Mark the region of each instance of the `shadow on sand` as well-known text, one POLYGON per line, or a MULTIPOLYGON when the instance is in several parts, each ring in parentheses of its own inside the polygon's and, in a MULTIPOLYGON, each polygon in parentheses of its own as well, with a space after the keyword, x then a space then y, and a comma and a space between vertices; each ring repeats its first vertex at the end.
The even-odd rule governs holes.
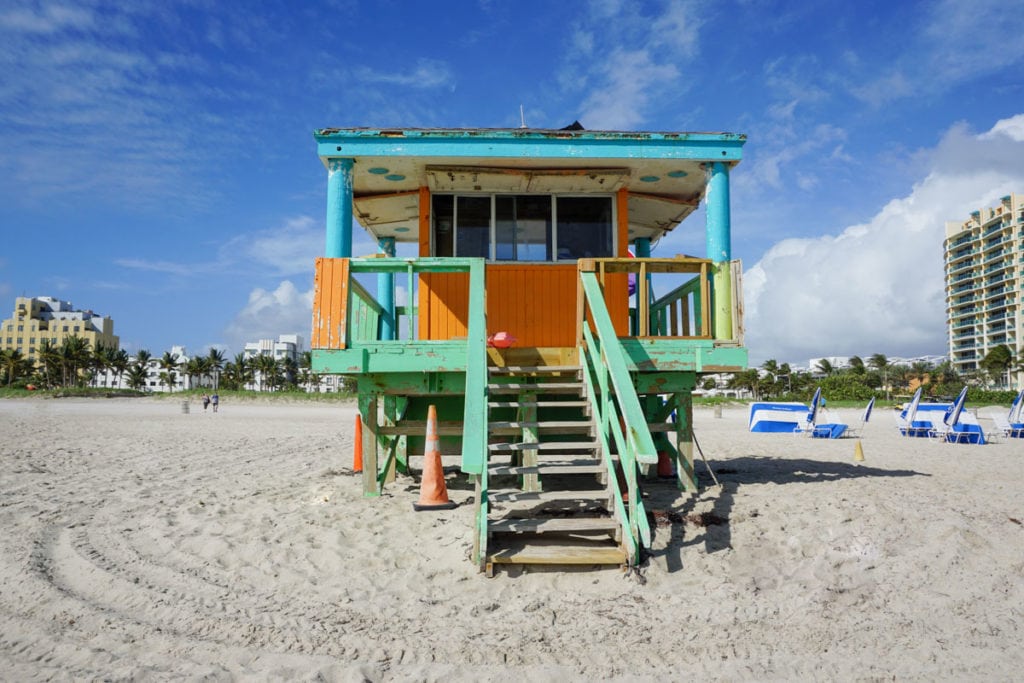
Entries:
POLYGON ((696 465, 700 493, 689 497, 674 509, 680 495, 674 480, 645 481, 646 506, 649 513, 653 537, 666 532, 669 536, 667 547, 650 552, 650 557, 665 557, 669 573, 682 569, 682 548, 703 542, 708 554, 731 547, 730 517, 736 495, 741 486, 759 484, 806 484, 867 477, 907 477, 932 475, 912 470, 886 469, 861 465, 799 458, 782 458, 751 455, 719 461, 709 460, 721 486, 716 486, 703 462, 696 465), (698 513, 694 511, 697 504, 713 501, 711 510, 698 513), (691 529, 692 537, 687 538, 686 527, 691 529))

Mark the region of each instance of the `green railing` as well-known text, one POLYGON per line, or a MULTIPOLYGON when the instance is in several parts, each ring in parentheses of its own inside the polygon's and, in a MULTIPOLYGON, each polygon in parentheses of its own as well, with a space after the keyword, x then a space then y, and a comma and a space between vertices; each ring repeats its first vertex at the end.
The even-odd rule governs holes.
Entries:
POLYGON ((703 336, 698 333, 704 329, 703 322, 704 312, 702 308, 702 283, 699 277, 695 277, 651 303, 650 308, 650 329, 647 334, 658 336, 693 337, 703 336))
POLYGON ((348 314, 346 323, 349 341, 356 342, 377 341, 379 338, 380 320, 388 314, 381 305, 355 278, 351 278, 349 284, 349 303, 348 314))
POLYGON ((585 303, 581 323, 583 342, 579 350, 583 376, 594 415, 605 465, 609 474, 615 515, 622 525, 623 540, 632 565, 640 562, 641 548, 649 548, 651 540, 650 530, 638 485, 639 466, 657 464, 657 452, 630 375, 626 356, 620 344, 605 303, 602 290, 595 272, 581 272, 580 281, 585 303), (617 474, 620 468, 626 489, 623 493, 617 474), (612 445, 617 453, 618 462, 612 457, 612 445))

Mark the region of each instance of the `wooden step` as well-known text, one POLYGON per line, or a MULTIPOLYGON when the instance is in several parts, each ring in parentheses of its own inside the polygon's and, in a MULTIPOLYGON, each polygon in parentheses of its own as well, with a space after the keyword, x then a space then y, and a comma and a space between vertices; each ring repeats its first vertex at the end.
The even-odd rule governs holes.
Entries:
POLYGON ((585 564, 608 565, 622 565, 627 563, 627 555, 621 547, 609 544, 575 543, 552 539, 531 539, 527 542, 509 538, 506 546, 488 553, 488 562, 495 564, 577 565, 585 564))
POLYGON ((541 451, 584 450, 590 450, 598 447, 598 441, 570 442, 559 442, 550 441, 537 443, 519 442, 491 444, 487 447, 491 453, 503 453, 532 450, 541 451))
POLYGON ((581 369, 580 366, 570 366, 547 365, 543 366, 492 366, 488 368, 489 375, 547 375, 552 374, 579 373, 581 369))
POLYGON ((556 501, 575 501, 590 502, 605 501, 612 495, 607 489, 574 490, 557 490, 533 492, 522 491, 518 489, 492 490, 488 493, 488 500, 493 503, 504 502, 519 502, 540 503, 556 501))
POLYGON ((532 428, 543 430, 560 429, 558 430, 578 431, 583 430, 589 432, 592 426, 591 421, 587 420, 561 421, 555 421, 494 421, 488 423, 489 429, 498 430, 512 429, 517 430, 532 428))
POLYGON ((567 474, 592 475, 601 475, 607 470, 603 464, 586 464, 546 463, 535 466, 492 466, 489 470, 489 474, 493 476, 538 474, 545 475, 563 475, 567 474))
POLYGON ((557 393, 574 394, 578 395, 582 393, 583 385, 580 383, 558 382, 548 382, 546 383, 488 383, 487 388, 490 393, 498 394, 531 392, 541 394, 550 394, 557 393))
POLYGON ((589 409, 590 405, 589 401, 582 401, 570 400, 564 401, 553 400, 549 401, 489 401, 487 405, 491 408, 514 408, 527 407, 550 408, 576 408, 589 409))
POLYGON ((621 524, 616 520, 607 516, 600 517, 556 517, 534 518, 506 518, 490 520, 488 524, 489 531, 493 533, 531 533, 535 534, 552 533, 616 532, 621 528, 621 524))

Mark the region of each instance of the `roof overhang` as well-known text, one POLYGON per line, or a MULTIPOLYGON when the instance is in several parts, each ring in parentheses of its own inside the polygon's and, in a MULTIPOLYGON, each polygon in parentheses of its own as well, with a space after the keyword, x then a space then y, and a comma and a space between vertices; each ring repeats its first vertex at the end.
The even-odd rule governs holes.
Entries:
POLYGON ((374 237, 393 237, 400 242, 418 240, 418 188, 429 187, 432 192, 484 193, 609 194, 625 189, 629 197, 630 237, 657 238, 671 230, 696 209, 706 189, 706 164, 716 161, 734 165, 741 160, 745 136, 728 133, 670 133, 512 129, 321 129, 314 133, 321 161, 327 166, 331 159, 353 158, 353 196, 355 217, 374 237))

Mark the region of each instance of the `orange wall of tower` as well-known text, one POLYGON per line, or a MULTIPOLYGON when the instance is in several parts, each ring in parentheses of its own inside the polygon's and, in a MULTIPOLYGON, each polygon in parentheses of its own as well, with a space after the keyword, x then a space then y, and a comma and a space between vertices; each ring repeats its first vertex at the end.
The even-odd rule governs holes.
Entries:
MULTIPOLYGON (((507 332, 516 338, 516 347, 573 347, 576 343, 577 268, 575 263, 567 264, 488 264, 486 268, 487 333, 507 332)), ((421 275, 419 293, 419 339, 439 340, 465 336, 467 327, 468 275, 436 273, 421 275)), ((606 296, 610 313, 618 334, 626 336, 628 328, 627 280, 625 275, 609 275, 606 284, 606 296)))

